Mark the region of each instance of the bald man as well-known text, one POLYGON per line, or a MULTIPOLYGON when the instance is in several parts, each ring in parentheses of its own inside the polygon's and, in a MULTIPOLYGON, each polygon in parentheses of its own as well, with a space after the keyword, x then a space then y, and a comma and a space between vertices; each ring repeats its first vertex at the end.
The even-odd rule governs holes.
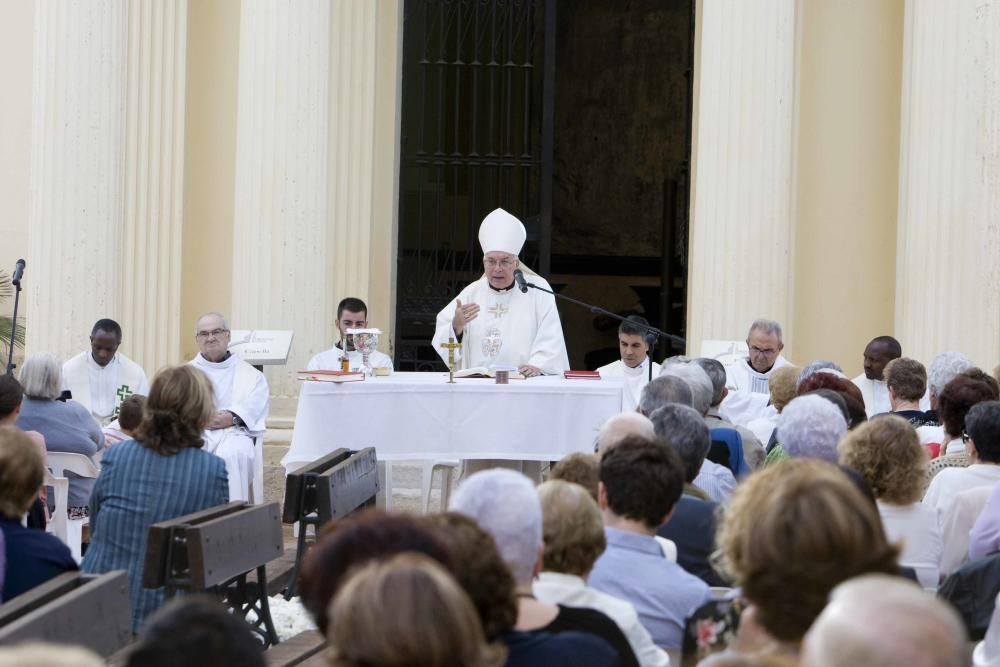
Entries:
POLYGON ((598 433, 595 447, 595 451, 599 459, 607 449, 616 445, 630 435, 636 435, 652 439, 656 437, 653 422, 646 416, 636 412, 624 412, 610 418, 603 424, 598 433))

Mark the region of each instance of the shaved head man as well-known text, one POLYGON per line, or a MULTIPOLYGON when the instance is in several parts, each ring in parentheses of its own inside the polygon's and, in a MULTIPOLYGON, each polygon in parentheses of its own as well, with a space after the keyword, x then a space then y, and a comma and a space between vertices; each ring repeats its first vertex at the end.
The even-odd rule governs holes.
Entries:
POLYGON ((595 450, 599 457, 603 456, 604 452, 631 435, 636 435, 651 439, 656 437, 653 422, 647 417, 636 412, 625 412, 610 418, 604 423, 598 433, 595 450))

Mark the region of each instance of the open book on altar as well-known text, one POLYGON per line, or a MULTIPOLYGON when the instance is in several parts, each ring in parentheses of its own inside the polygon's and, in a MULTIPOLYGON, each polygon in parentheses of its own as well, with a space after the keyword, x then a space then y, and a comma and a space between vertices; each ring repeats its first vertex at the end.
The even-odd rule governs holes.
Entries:
POLYGON ((361 381, 365 380, 365 373, 358 371, 326 370, 304 370, 298 372, 297 376, 299 381, 333 382, 338 383, 361 381))
MULTIPOLYGON (((497 370, 506 370, 502 368, 495 369, 479 366, 457 371, 453 374, 455 378, 495 378, 497 370)), ((508 379, 525 379, 525 376, 516 370, 508 370, 508 379)))

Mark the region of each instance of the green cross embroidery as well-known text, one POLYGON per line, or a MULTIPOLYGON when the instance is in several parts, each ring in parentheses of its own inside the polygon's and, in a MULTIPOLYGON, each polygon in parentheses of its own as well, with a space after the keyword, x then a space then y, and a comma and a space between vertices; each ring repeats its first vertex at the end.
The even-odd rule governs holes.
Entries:
POLYGON ((116 420, 119 416, 120 410, 120 405, 123 400, 133 393, 129 385, 121 385, 116 393, 117 399, 115 409, 111 418, 116 420))

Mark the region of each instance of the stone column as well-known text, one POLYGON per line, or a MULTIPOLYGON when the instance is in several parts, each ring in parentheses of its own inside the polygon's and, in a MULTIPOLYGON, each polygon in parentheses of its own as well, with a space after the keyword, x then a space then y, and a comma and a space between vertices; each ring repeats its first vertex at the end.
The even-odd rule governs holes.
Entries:
POLYGON ((184 153, 187 20, 187 0, 131 0, 129 7, 124 202, 121 266, 122 323, 125 339, 122 349, 152 375, 159 367, 179 362, 180 344, 177 323, 180 317, 184 153))
POLYGON ((752 320, 760 316, 774 319, 789 327, 793 300, 791 251, 793 246, 796 23, 796 0, 705 0, 699 4, 701 38, 697 41, 691 225, 689 241, 688 352, 698 355, 703 339, 743 339, 752 320))
MULTIPOLYGON (((267 0, 243 0, 241 10, 236 149, 235 215, 233 238, 233 310, 230 323, 234 328, 295 330, 292 354, 286 366, 267 370, 272 394, 289 395, 297 390, 294 372, 304 367, 310 356, 330 345, 330 329, 335 318, 332 304, 341 291, 329 283, 336 261, 331 244, 357 246, 353 237, 333 234, 332 206, 342 206, 330 190, 329 163, 331 4, 326 0, 300 0, 278 3, 267 0)), ((364 164, 355 162, 341 175, 345 182, 360 187, 350 178, 364 179, 364 164)), ((362 126, 337 129, 363 136, 362 126)), ((337 91, 337 95, 351 96, 355 91, 337 91)))
POLYGON ((100 317, 120 318, 120 271, 125 119, 127 4, 125 0, 37 0, 35 6, 35 44, 33 82, 33 109, 28 271, 25 278, 27 315, 27 353, 50 351, 64 359, 84 348, 92 323, 100 317))
POLYGON ((908 0, 906 6, 895 309, 895 327, 906 354, 927 362, 941 350, 960 350, 988 370, 1000 360, 1000 136, 1000 5, 997 0, 956 0, 946 3, 929 0, 908 0))

